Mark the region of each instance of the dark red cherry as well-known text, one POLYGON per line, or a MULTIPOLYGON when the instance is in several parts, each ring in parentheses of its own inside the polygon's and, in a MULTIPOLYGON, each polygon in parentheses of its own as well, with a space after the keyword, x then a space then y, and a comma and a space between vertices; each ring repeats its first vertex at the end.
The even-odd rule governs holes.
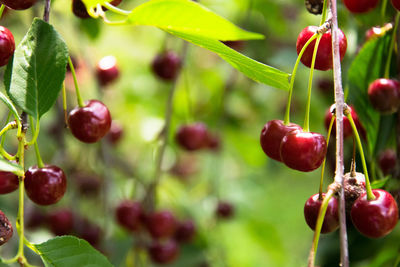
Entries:
POLYGON ((396 225, 398 220, 398 207, 394 198, 386 191, 379 189, 373 189, 373 194, 377 197, 373 200, 368 201, 365 193, 358 198, 353 205, 351 213, 352 222, 359 232, 368 237, 373 238, 380 238, 390 233, 396 225))
POLYGON ((371 103, 374 108, 379 112, 383 114, 389 114, 393 113, 397 111, 400 105, 400 84, 397 80, 381 78, 376 80, 369 85, 368 92, 368 96, 371 103))
POLYGON ((317 83, 317 87, 320 91, 322 93, 326 95, 331 95, 331 94, 334 90, 334 83, 331 79, 323 78, 321 79, 319 79, 317 83))
POLYGON ((206 126, 202 123, 192 123, 194 124, 185 125, 181 126, 178 130, 175 137, 177 143, 183 148, 190 151, 198 150, 204 148, 208 145, 208 131, 206 126))
POLYGON ((0 246, 7 242, 12 236, 13 234, 13 228, 10 222, 4 213, 0 210, 0 246))
POLYGON ((2 66, 7 65, 9 60, 13 54, 15 49, 15 43, 14 38, 11 32, 6 28, 2 26, 0 26, 0 66, 2 66))
MULTIPOLYGON (((352 135, 353 131, 350 123, 347 117, 345 115, 343 118, 343 134, 344 138, 346 138, 352 135)), ((361 135, 362 131, 362 130, 358 128, 362 127, 357 114, 353 108, 349 106, 350 113, 356 126, 361 135)), ((332 107, 332 106, 326 111, 325 116, 324 123, 326 130, 328 130, 332 117, 333 116, 331 111, 332 107)), ((336 133, 336 118, 334 124, 333 122, 332 130, 332 134, 335 135, 336 133)))
POLYGON ((177 76, 179 72, 181 65, 181 60, 179 56, 175 53, 171 51, 170 51, 157 55, 152 64, 152 69, 155 74, 160 78, 166 81, 170 81, 174 80, 177 76))
POLYGON ((400 10, 400 0, 391 0, 391 2, 394 8, 398 10, 399 12, 400 10))
POLYGON ((102 182, 100 178, 96 175, 92 174, 80 173, 78 173, 74 175, 73 176, 78 189, 78 191, 82 196, 87 197, 93 197, 97 196, 100 192, 102 186, 102 182))
POLYGON ((119 69, 117 65, 117 61, 115 57, 113 56, 106 56, 101 59, 97 64, 96 69, 96 76, 98 81, 101 86, 105 86, 115 81, 119 76, 119 69))
POLYGON ((27 9, 34 5, 35 4, 37 0, 0 0, 0 4, 4 4, 6 6, 11 9, 18 10, 22 10, 27 9))
POLYGON ((84 218, 78 218, 75 223, 74 230, 77 236, 85 240, 91 244, 93 246, 95 246, 99 244, 102 238, 102 232, 101 228, 97 225, 89 221, 88 219, 84 218))
POLYGON ((293 131, 286 134, 282 141, 280 150, 282 161, 289 167, 293 169, 301 171, 306 172, 312 171, 318 168, 322 163, 325 157, 327 149, 325 137, 318 133, 299 131, 293 131))
POLYGON ((150 257, 152 261, 158 264, 167 264, 172 262, 178 257, 179 253, 179 247, 177 243, 173 240, 168 240, 162 243, 158 241, 153 241, 151 245, 149 246, 148 251, 150 257))
MULTIPOLYGON (((332 40, 331 31, 329 30, 322 35, 318 48, 315 63, 315 69, 324 71, 332 69, 333 65, 332 48, 332 40)), ((317 26, 308 26, 298 35, 296 46, 297 54, 299 54, 301 50, 308 40, 317 32, 318 28, 317 26)), ((311 67, 313 53, 316 39, 309 44, 304 53, 300 61, 307 67, 311 67)), ((347 41, 346 37, 343 32, 339 28, 339 37, 340 57, 341 61, 345 54, 347 47, 347 41)))
POLYGON ((118 122, 114 120, 113 120, 111 124, 111 127, 107 135, 107 139, 111 144, 115 145, 120 141, 123 136, 123 129, 122 125, 118 122))
POLYGON ((84 107, 76 107, 69 113, 68 122, 69 127, 73 135, 79 140, 86 143, 93 143, 98 141, 107 134, 111 126, 111 116, 109 111, 107 107, 101 102, 97 100, 91 100, 86 102, 84 107))
MULTIPOLYGON (((321 230, 321 233, 329 233, 335 231, 339 226, 338 203, 337 198, 333 197, 329 200, 328 205, 321 230)), ((320 208, 323 200, 319 200, 319 195, 318 193, 311 196, 306 202, 304 208, 304 213, 305 219, 309 227, 313 230, 315 230, 317 220, 320 208)), ((322 197, 324 198, 326 194, 323 192, 322 197)))
POLYGON ((186 243, 190 242, 193 238, 196 232, 196 228, 193 221, 191 220, 187 220, 185 221, 179 222, 175 232, 174 238, 177 242, 182 243, 186 243))
POLYGON ((224 43, 224 44, 232 49, 239 51, 242 51, 243 50, 245 46, 245 42, 242 40, 239 40, 235 41, 225 41, 221 42, 224 43))
POLYGON ((231 203, 224 201, 219 201, 217 205, 216 211, 215 211, 218 218, 227 219, 228 219, 234 216, 235 211, 234 207, 231 203))
POLYGON ((42 205, 49 205, 57 203, 63 196, 65 194, 67 185, 66 177, 62 169, 56 166, 52 165, 47 165, 41 169, 36 166, 30 167, 25 173, 25 188, 28 196, 31 200, 37 204, 42 205))
POLYGON ((397 158, 396 151, 392 149, 386 149, 379 154, 378 159, 378 164, 380 168, 385 176, 390 174, 393 171, 396 166, 397 158))
POLYGON ((158 211, 149 214, 146 216, 145 221, 146 227, 149 232, 153 238, 164 238, 171 237, 175 232, 177 226, 177 222, 173 214, 169 211, 158 211))
POLYGON ((378 5, 379 1, 380 0, 343 0, 343 2, 347 9, 352 13, 365 13, 370 11, 376 7, 378 5))
POLYGON ((18 176, 11 172, 0 171, 0 194, 6 194, 15 191, 17 188, 18 190, 19 182, 18 176))
POLYGON ((124 200, 117 206, 116 211, 116 218, 119 224, 123 227, 130 231, 136 231, 141 228, 142 219, 144 212, 142 208, 142 204, 139 202, 135 202, 131 200, 124 200))
POLYGON ((33 206, 33 207, 26 212, 25 211, 26 216, 25 221, 25 226, 30 229, 32 230, 37 229, 42 226, 48 221, 47 219, 47 215, 40 209, 39 209, 35 206, 33 206))
POLYGON ((59 236, 63 235, 67 235, 72 233, 74 226, 74 215, 70 209, 65 208, 65 209, 56 210, 50 213, 47 217, 47 222, 52 233, 59 236))
POLYGON ((295 130, 300 130, 302 129, 298 124, 290 123, 286 126, 282 120, 271 120, 265 124, 261 132, 260 139, 260 143, 263 150, 266 155, 273 159, 278 161, 282 161, 280 154, 280 145, 283 138, 288 132, 295 130))

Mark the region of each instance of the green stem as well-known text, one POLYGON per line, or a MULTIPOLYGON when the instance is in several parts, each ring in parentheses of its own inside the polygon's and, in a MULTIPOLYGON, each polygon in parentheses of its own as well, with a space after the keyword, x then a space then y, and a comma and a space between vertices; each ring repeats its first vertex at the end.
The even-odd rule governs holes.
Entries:
MULTIPOLYGON (((39 149, 37 141, 37 137, 34 141, 35 155, 36 153, 37 163, 39 168, 43 168, 44 166, 44 164, 40 155, 39 149)), ((33 124, 33 120, 31 116, 29 116, 31 126, 33 135, 36 136, 37 136, 37 133, 32 126, 33 124)), ((39 120, 37 120, 37 125, 39 125, 39 120)), ((37 128, 39 128, 38 126, 37 128)))
POLYGON ((7 125, 1 130, 0 131, 0 136, 1 136, 6 132, 9 130, 14 129, 16 129, 18 127, 16 122, 14 121, 7 123, 7 125))
POLYGON ((374 200, 375 198, 374 194, 373 194, 369 179, 367 167, 364 154, 362 145, 360 137, 357 129, 353 119, 350 113, 351 112, 345 111, 345 114, 349 121, 353 130, 353 133, 355 137, 358 146, 361 159, 364 173, 365 177, 367 200, 374 200))
POLYGON ((321 26, 325 23, 327 16, 328 10, 327 5, 328 7, 328 3, 329 1, 328 0, 324 0, 323 9, 321 18, 320 25, 321 26))
POLYGON ((392 35, 391 43, 390 44, 388 57, 386 62, 385 69, 384 78, 389 78, 390 76, 390 69, 392 56, 396 39, 396 35, 399 22, 400 15, 400 11, 396 13, 395 23, 392 35))
MULTIPOLYGON (((17 258, 24 258, 24 238, 25 240, 24 233, 24 176, 20 176, 22 177, 19 177, 20 181, 19 186, 19 205, 16 225, 19 236, 19 245, 18 249, 17 258)), ((25 141, 25 132, 24 134, 23 132, 19 138, 18 153, 17 151, 19 165, 24 169, 24 163, 25 157, 24 159, 25 141)))
POLYGON ((102 4, 104 5, 103 6, 110 10, 111 11, 115 13, 120 15, 127 16, 132 12, 130 11, 128 11, 118 8, 107 2, 106 2, 102 4))
POLYGON ((3 4, 1 4, 0 9, 0 19, 2 16, 3 12, 5 8, 5 5, 3 4))
POLYGON ((298 56, 294 67, 292 73, 290 80, 289 91, 284 120, 284 124, 287 125, 290 123, 290 114, 291 100, 293 92, 294 83, 298 67, 298 66, 303 55, 305 51, 310 44, 310 43, 316 39, 318 34, 316 32, 305 44, 301 50, 298 56))
POLYGON ((385 17, 387 6, 387 4, 388 0, 383 0, 382 2, 381 15, 381 19, 384 24, 385 21, 385 17))
MULTIPOLYGON (((324 174, 326 162, 326 157, 325 157, 322 164, 321 173, 320 183, 319 192, 319 197, 320 201, 322 199, 323 185, 324 174)), ((326 141, 326 145, 328 149, 331 133, 333 126, 333 125, 335 121, 335 115, 333 115, 330 122, 329 126, 326 141)))
POLYGON ((33 120, 31 116, 29 116, 30 120, 31 129, 32 133, 32 137, 33 136, 31 141, 26 143, 27 146, 30 146, 36 143, 39 134, 40 128, 40 120, 38 119, 36 119, 36 125, 34 125, 33 120))
POLYGON ((322 35, 318 35, 314 48, 312 60, 311 64, 310 71, 308 86, 308 95, 306 107, 306 115, 305 117, 303 130, 306 132, 310 131, 309 130, 309 119, 310 115, 311 99, 312 87, 313 75, 316 58, 318 48, 322 35))
POLYGON ((63 103, 63 108, 64 116, 65 126, 69 125, 68 124, 68 120, 67 105, 67 99, 66 92, 65 83, 64 81, 62 89, 63 103))
POLYGON ((70 67, 73 78, 76 91, 77 100, 79 108, 80 107, 84 107, 85 105, 82 99, 79 88, 76 75, 75 69, 74 67, 71 59, 69 55, 68 60, 68 62, 70 67))

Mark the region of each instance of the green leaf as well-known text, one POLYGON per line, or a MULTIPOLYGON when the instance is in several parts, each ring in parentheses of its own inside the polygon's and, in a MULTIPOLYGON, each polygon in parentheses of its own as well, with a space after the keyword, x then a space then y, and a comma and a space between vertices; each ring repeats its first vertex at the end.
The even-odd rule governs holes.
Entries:
POLYGON ((386 183, 390 180, 390 177, 386 177, 388 178, 385 178, 381 180, 377 180, 372 182, 371 185, 372 189, 378 189, 384 187, 386 183))
POLYGON ((86 267, 108 267, 113 266, 107 259, 106 257, 92 247, 87 241, 71 236, 62 236, 54 238, 43 243, 34 245, 38 251, 46 267, 69 267, 73 266, 86 267))
POLYGON ((0 100, 6 105, 16 118, 20 118, 18 112, 13 104, 4 94, 0 92, 0 100))
POLYGON ((2 158, 0 158, 0 171, 12 172, 20 176, 24 174, 23 168, 19 165, 15 163, 14 163, 2 158))
POLYGON ((384 77, 384 70, 388 54, 391 39, 391 35, 389 34, 375 40, 368 41, 361 50, 350 66, 348 73, 349 85, 349 100, 355 107, 356 111, 360 118, 367 132, 367 138, 368 150, 373 153, 375 152, 379 132, 381 117, 379 113, 375 111, 369 101, 367 92, 369 84, 376 79, 384 77))
POLYGON ((214 13, 197 3, 189 0, 151 0, 135 8, 128 17, 126 23, 134 25, 143 25, 154 26, 167 31, 171 31, 188 34, 195 36, 201 36, 213 39, 226 41, 229 40, 263 39, 263 35, 249 32, 241 29, 222 17, 214 13))
POLYGON ((35 118, 39 118, 49 110, 54 104, 64 81, 68 54, 67 46, 62 38, 51 25, 39 19, 35 18, 29 30, 15 51, 13 60, 10 61, 5 72, 5 84, 7 92, 13 103, 21 109, 35 118))

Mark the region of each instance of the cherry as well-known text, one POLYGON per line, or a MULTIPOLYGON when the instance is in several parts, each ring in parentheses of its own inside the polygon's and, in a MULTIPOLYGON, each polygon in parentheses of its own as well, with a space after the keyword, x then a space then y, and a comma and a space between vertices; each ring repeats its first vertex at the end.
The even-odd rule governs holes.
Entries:
POLYGON ((178 158, 174 165, 173 166, 170 171, 172 174, 182 178, 186 178, 194 174, 198 171, 197 160, 193 155, 186 155, 183 157, 178 158))
POLYGON ((175 240, 180 243, 186 243, 190 242, 193 238, 195 234, 196 230, 195 226, 192 220, 185 220, 187 221, 179 222, 179 223, 176 229, 174 237, 175 240))
POLYGON ((48 221, 47 219, 47 215, 41 210, 35 207, 31 208, 33 209, 28 210, 28 212, 26 212, 26 217, 25 222, 26 227, 33 230, 38 228, 42 226, 48 221))
POLYGON ((169 211, 164 210, 166 211, 160 211, 151 213, 146 216, 145 220, 145 224, 147 229, 153 238, 166 238, 172 236, 175 232, 177 224, 176 220, 173 214, 169 211))
POLYGON ((179 56, 175 53, 171 51, 168 51, 161 54, 157 55, 152 64, 152 69, 155 74, 160 78, 166 81, 170 81, 174 80, 177 76, 180 68, 181 66, 181 60, 179 56))
POLYGON ((113 120, 111 124, 111 127, 107 135, 107 139, 111 144, 116 145, 121 139, 123 135, 123 128, 121 124, 114 120, 113 120))
POLYGON ((15 191, 19 186, 19 181, 18 176, 11 172, 1 171, 0 172, 0 194, 6 194, 15 191))
POLYGON ((116 211, 116 216, 118 223, 126 229, 132 231, 137 231, 140 227, 143 214, 143 211, 142 206, 140 202, 136 202, 129 200, 124 200, 117 206, 116 211))
POLYGON ((113 56, 106 56, 101 59, 97 64, 96 69, 96 76, 98 81, 101 86, 105 86, 115 81, 119 76, 119 69, 117 65, 117 61, 115 57, 113 56))
POLYGON ((63 196, 66 191, 67 183, 65 175, 62 169, 56 166, 52 165, 47 165, 41 169, 36 166, 30 167, 25 173, 25 188, 28 196, 31 200, 37 204, 42 205, 49 205, 57 203, 63 196))
POLYGON ((90 243, 93 247, 99 244, 101 240, 102 235, 102 231, 100 227, 97 225, 91 222, 85 218, 78 218, 76 221, 74 229, 77 235, 78 236, 83 239, 90 243))
POLYGON ((235 211, 234 207, 231 203, 224 201, 220 201, 217 205, 216 211, 215 211, 218 218, 227 219, 229 219, 234 216, 235 211))
POLYGON ((301 171, 306 172, 312 171, 318 168, 322 163, 325 157, 327 149, 326 144, 325 138, 319 133, 307 132, 296 130, 297 131, 292 131, 285 135, 285 136, 282 140, 280 149, 282 161, 289 167, 293 169, 301 171))
POLYGON ((22 10, 27 9, 34 5, 35 4, 37 0, 0 0, 0 4, 4 4, 6 6, 11 9, 18 10, 22 10))
POLYGON ((391 0, 391 2, 394 8, 398 10, 399 12, 400 10, 400 1, 398 0, 391 0))
POLYGON ((306 0, 305 3, 306 9, 311 13, 317 15, 322 14, 323 9, 323 5, 324 1, 322 0, 306 0))
MULTIPOLYGON (((85 6, 82 0, 73 0, 72 5, 72 10, 74 14, 78 17, 83 19, 90 18, 90 16, 87 11, 85 6)), ((111 2, 110 3, 111 5, 117 6, 123 1, 121 0, 115 0, 111 2)), ((103 7, 102 6, 103 11, 107 11, 107 9, 103 7)))
MULTIPOLYGON (((332 40, 331 31, 329 30, 322 35, 318 48, 315 63, 315 69, 324 71, 332 69, 333 65, 332 48, 332 40)), ((310 38, 317 32, 318 28, 317 26, 308 26, 302 30, 297 39, 296 47, 297 51, 297 54, 299 54, 303 47, 310 38)), ((306 67, 311 67, 311 65, 316 39, 309 44, 302 57, 301 61, 306 67)), ((347 47, 347 40, 345 34, 339 29, 339 34, 340 59, 342 60, 345 54, 347 47)))
POLYGON ((181 126, 178 130, 175 137, 177 143, 183 148, 189 151, 200 150, 208 145, 208 131, 206 126, 202 123, 195 123, 181 126))
POLYGON ((390 174, 394 169, 396 166, 397 158, 396 151, 395 151, 392 149, 386 149, 379 154, 378 159, 378 164, 380 168, 385 176, 390 174))
MULTIPOLYGON (((338 203, 337 198, 333 197, 329 200, 328 205, 321 230, 321 233, 329 233, 335 231, 339 226, 338 203)), ((304 208, 304 213, 305 219, 309 227, 313 230, 315 230, 316 225, 320 208, 323 200, 318 198, 320 197, 318 193, 311 196, 306 202, 304 208)), ((322 197, 324 198, 326 194, 323 192, 322 197)))
POLYGON ((245 46, 245 42, 241 40, 236 40, 238 41, 222 41, 224 42, 221 42, 232 49, 239 51, 242 51, 243 50, 245 46))
POLYGON ((286 126, 282 120, 271 120, 265 124, 261 132, 260 139, 261 146, 266 155, 273 159, 278 161, 282 161, 280 154, 280 145, 283 138, 288 132, 295 130, 300 130, 302 129, 298 124, 290 123, 286 126))
MULTIPOLYGON (((352 135, 353 131, 350 122, 346 116, 343 116, 343 137, 346 138, 352 135)), ((350 113, 352 117, 358 131, 363 132, 358 128, 362 127, 359 118, 357 114, 353 108, 349 106, 350 113)), ((332 110, 332 106, 326 111, 325 116, 324 123, 326 130, 328 130, 333 115, 331 111, 332 110)), ((334 124, 333 122, 332 130, 332 134, 335 135, 336 131, 336 118, 334 124)))
POLYGON ((7 242, 12 236, 13 234, 13 228, 10 222, 4 213, 0 210, 0 246, 7 242))
POLYGON ((345 198, 346 212, 349 214, 354 203, 360 196, 366 192, 365 178, 364 174, 357 172, 351 173, 353 172, 349 172, 344 175, 344 192, 345 198))
POLYGON ((398 220, 398 207, 394 198, 386 191, 379 189, 371 190, 376 198, 376 199, 368 201, 366 193, 363 194, 355 201, 351 210, 351 214, 352 222, 359 232, 368 237, 373 238, 380 238, 390 233, 396 225, 398 220))
POLYGON ((51 232, 58 236, 65 235, 72 233, 74 226, 74 215, 70 209, 59 209, 61 210, 57 210, 50 213, 47 218, 47 222, 50 228, 51 232))
POLYGON ((381 78, 376 80, 369 85, 368 92, 368 96, 371 103, 374 108, 379 112, 383 114, 390 114, 395 112, 398 110, 400 103, 400 84, 397 80, 381 78))
POLYGON ((0 66, 2 66, 7 65, 9 60, 13 54, 15 49, 15 43, 14 38, 11 32, 6 28, 2 26, 0 26, 0 66))
POLYGON ((221 145, 221 141, 218 135, 208 132, 207 137, 207 142, 206 147, 209 149, 214 151, 218 151, 219 150, 221 145))
POLYGON ((178 257, 179 253, 179 247, 175 241, 173 240, 169 240, 162 243, 158 241, 153 241, 151 245, 149 246, 148 251, 149 254, 152 261, 159 264, 167 264, 172 262, 178 257))
POLYGON ((82 173, 78 173, 73 176, 78 188, 79 193, 83 196, 91 197, 96 196, 98 195, 100 191, 102 186, 102 182, 98 176, 91 174, 82 173))
POLYGON ((373 9, 378 5, 379 1, 380 0, 343 0, 343 2, 347 9, 352 13, 365 13, 373 9))
POLYGON ((328 95, 328 94, 330 95, 334 90, 334 83, 331 79, 327 79, 326 78, 318 80, 317 84, 317 88, 319 89, 321 93, 328 95))
POLYGON ((86 102, 84 107, 76 107, 69 113, 68 122, 69 127, 73 135, 79 140, 86 143, 93 143, 98 141, 107 134, 111 126, 111 116, 109 111, 107 107, 101 102, 97 100, 91 100, 86 102))

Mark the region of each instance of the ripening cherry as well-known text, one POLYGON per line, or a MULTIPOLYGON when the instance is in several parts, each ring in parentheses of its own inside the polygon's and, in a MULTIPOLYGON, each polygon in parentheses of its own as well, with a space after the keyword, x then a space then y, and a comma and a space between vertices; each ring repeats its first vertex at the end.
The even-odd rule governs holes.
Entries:
POLYGON ((11 9, 18 10, 24 10, 29 8, 35 4, 37 0, 0 0, 0 4, 4 4, 6 6, 11 9))
POLYGON ((186 125, 182 125, 178 130, 175 137, 176 141, 180 146, 186 150, 191 151, 202 149, 208 146, 209 142, 209 136, 208 131, 206 126, 202 123, 196 122, 198 123, 194 123, 186 125))
POLYGON ((181 60, 179 56, 175 53, 171 51, 168 51, 161 54, 157 55, 152 64, 152 69, 154 73, 157 76, 161 79, 167 81, 173 81, 177 76, 179 72, 181 65, 181 60))
POLYGON ((174 216, 170 211, 165 210, 163 211, 159 211, 148 214, 145 218, 145 225, 148 231, 151 235, 155 239, 171 237, 175 232, 177 226, 177 222, 174 216))
POLYGON ((118 67, 116 58, 113 56, 106 56, 101 59, 97 64, 96 69, 96 76, 98 81, 101 86, 105 86, 110 84, 116 80, 119 76, 119 69, 118 67))
POLYGON ((400 105, 400 82, 396 80, 392 79, 381 78, 374 81, 369 85, 368 90, 368 96, 371 103, 375 110, 383 114, 391 114, 397 111, 400 105))
POLYGON ((15 43, 14 38, 11 32, 6 28, 2 26, 0 26, 0 66, 2 66, 7 65, 9 60, 13 54, 15 49, 15 43))
POLYGON ((379 1, 380 0, 343 0, 343 2, 347 9, 352 13, 365 13, 370 11, 376 7, 378 5, 379 1))
MULTIPOLYGON (((339 205, 337 199, 333 197, 329 200, 328 205, 321 230, 321 233, 329 233, 335 231, 339 226, 339 220, 338 209, 339 205)), ((323 199, 319 199, 319 193, 318 193, 311 196, 306 202, 304 208, 304 213, 305 219, 309 227, 313 230, 315 230, 319 212, 323 199)), ((324 192, 321 197, 324 198, 326 194, 324 192)))

